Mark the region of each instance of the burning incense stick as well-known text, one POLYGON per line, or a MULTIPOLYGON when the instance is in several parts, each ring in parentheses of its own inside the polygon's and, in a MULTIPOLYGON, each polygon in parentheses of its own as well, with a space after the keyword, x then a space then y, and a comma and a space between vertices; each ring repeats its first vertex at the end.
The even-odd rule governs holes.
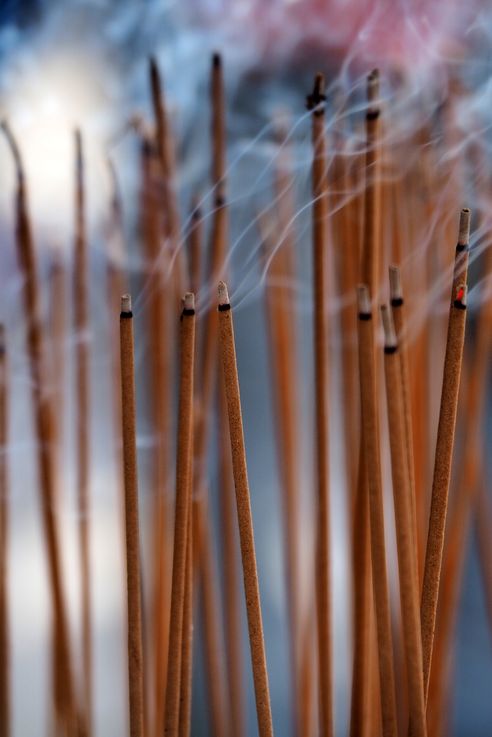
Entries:
POLYGON ((179 737, 190 737, 191 723, 192 672, 193 658, 193 606, 194 562, 193 539, 193 515, 192 500, 190 494, 188 513, 186 563, 182 631, 182 643, 180 689, 179 730, 179 737))
POLYGON ((175 523, 169 644, 165 714, 165 736, 176 737, 178 734, 179 712, 184 600, 186 585, 186 564, 188 519, 192 482, 193 435, 193 386, 195 339, 195 302, 193 293, 188 293, 184 297, 180 328, 180 376, 176 481, 175 523))
POLYGON ((372 572, 376 618, 383 737, 397 736, 396 706, 390 609, 386 564, 386 555, 379 439, 378 408, 376 389, 374 331, 371 323, 372 317, 371 304, 367 285, 358 286, 358 308, 359 364, 361 403, 362 437, 367 476, 367 486, 369 494, 369 506, 372 572))
POLYGON ((317 505, 316 566, 316 579, 318 642, 318 657, 320 697, 319 701, 321 733, 322 737, 329 737, 333 734, 332 653, 330 574, 329 495, 329 476, 328 399, 329 393, 327 355, 327 340, 328 328, 326 302, 327 239, 327 225, 328 205, 326 185, 326 147, 324 125, 324 79, 322 74, 317 74, 313 92, 308 98, 307 104, 312 113, 312 142, 313 152, 312 175, 313 219, 313 299, 315 382, 315 398, 316 416, 315 423, 317 486, 316 501, 317 505))
POLYGON ((90 531, 89 476, 90 469, 89 436, 89 407, 90 403, 88 331, 89 327, 88 300, 88 252, 85 213, 84 163, 81 132, 77 130, 75 134, 76 161, 75 222, 75 239, 73 273, 74 327, 77 335, 76 352, 76 400, 77 480, 79 518, 79 542, 81 573, 82 633, 82 649, 84 696, 84 706, 89 734, 91 733, 92 709, 92 635, 91 612, 90 559, 90 531))
POLYGON ((77 718, 70 650, 67 612, 63 587, 58 524, 56 514, 56 477, 52 447, 55 440, 55 422, 53 410, 46 391, 47 365, 45 338, 42 327, 36 258, 28 208, 27 193, 23 167, 18 146, 7 123, 3 120, 1 127, 6 136, 16 164, 17 182, 16 221, 16 236, 19 264, 24 280, 23 295, 25 319, 27 327, 27 348, 29 357, 33 405, 38 457, 42 519, 47 555, 54 618, 56 670, 59 676, 60 691, 55 695, 58 724, 70 734, 76 729, 77 718))
POLYGON ((136 448, 136 416, 134 356, 133 320, 130 295, 124 295, 121 299, 120 328, 120 347, 122 406, 122 421, 125 503, 126 555, 128 622, 128 665, 130 737, 143 737, 144 733, 143 655, 142 644, 139 531, 137 457, 136 448))
POLYGON ((435 458, 429 526, 425 559, 421 606, 421 618, 425 693, 427 698, 441 570, 452 458, 465 331, 469 232, 470 228, 470 210, 463 209, 460 216, 459 235, 456 250, 443 377, 441 400, 435 458))
POLYGON ((250 497, 242 420, 242 416, 231 306, 226 285, 222 281, 219 286, 219 340, 228 413, 234 481, 235 486, 247 613, 258 724, 259 737, 273 737, 273 732, 268 679, 260 601, 250 497))
POLYGON ((395 518, 400 586, 400 591, 409 704, 410 733, 414 737, 425 737, 426 733, 425 706, 423 680, 419 603, 414 541, 414 530, 410 494, 410 482, 408 470, 408 458, 404 448, 406 440, 403 391, 401 377, 401 363, 396 333, 391 314, 387 306, 383 306, 381 310, 385 336, 384 355, 386 392, 391 458, 395 518))
POLYGON ((0 325, 0 736, 7 737, 11 734, 11 710, 9 622, 9 608, 8 585, 9 574, 8 563, 9 518, 9 498, 7 468, 7 445, 8 441, 7 414, 7 369, 5 335, 4 325, 0 325))
POLYGON ((367 87, 368 107, 366 115, 366 152, 365 171, 366 175, 364 209, 364 235, 361 268, 361 278, 363 283, 367 284, 371 298, 377 297, 380 268, 380 240, 381 202, 379 169, 380 165, 379 147, 380 115, 380 108, 378 103, 379 93, 379 72, 375 68, 367 78, 367 87))

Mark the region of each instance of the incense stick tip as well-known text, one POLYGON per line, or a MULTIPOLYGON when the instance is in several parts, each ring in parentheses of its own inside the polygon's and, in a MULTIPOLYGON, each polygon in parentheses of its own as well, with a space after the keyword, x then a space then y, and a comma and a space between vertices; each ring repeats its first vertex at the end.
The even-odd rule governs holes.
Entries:
POLYGON ((389 273, 390 295, 391 302, 393 306, 397 306, 394 303, 401 304, 403 299, 403 293, 402 289, 400 268, 394 265, 389 267, 389 273))
POLYGON ((471 212, 469 208, 463 208, 460 213, 458 245, 468 245, 469 243, 470 230, 471 212))
MULTIPOLYGON (((307 96, 306 103, 307 110, 314 110, 320 107, 322 103, 326 100, 325 89, 325 79, 322 72, 318 72, 315 76, 313 90, 313 92, 307 96)), ((317 112, 321 112, 323 108, 322 108, 317 112)))
POLYGON ((397 338, 392 313, 386 304, 380 306, 384 335, 384 343, 385 351, 394 352, 397 347, 397 338))
POLYGON ((131 295, 129 294, 124 294, 121 298, 121 313, 126 313, 128 314, 132 312, 132 304, 131 295))
POLYGON ((359 316, 370 316, 371 312, 371 308, 369 292, 367 285, 363 284, 357 285, 357 301, 359 316))
POLYGON ((220 280, 218 287, 218 294, 219 306, 226 305, 230 304, 229 294, 228 293, 228 289, 226 283, 220 280))
POLYGON ((213 68, 217 69, 221 67, 222 65, 222 58, 220 53, 216 51, 212 54, 212 64, 213 68))
POLYGON ((184 295, 182 302, 183 302, 183 312, 193 312, 194 314, 195 308, 195 297, 194 293, 190 292, 186 292, 184 295))
POLYGON ((454 303, 454 307, 458 309, 465 310, 467 306, 467 293, 468 289, 466 284, 461 284, 456 287, 455 294, 454 303))

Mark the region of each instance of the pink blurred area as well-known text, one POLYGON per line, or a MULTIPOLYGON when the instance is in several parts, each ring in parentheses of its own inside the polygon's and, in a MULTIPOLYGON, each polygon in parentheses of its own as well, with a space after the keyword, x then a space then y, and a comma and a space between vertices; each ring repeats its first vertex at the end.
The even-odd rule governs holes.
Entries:
POLYGON ((259 62, 267 64, 317 55, 339 61, 341 56, 360 63, 374 62, 399 67, 430 65, 438 60, 451 61, 458 58, 465 45, 466 29, 474 20, 481 3, 475 0, 464 3, 459 0, 270 0, 236 0, 219 2, 211 0, 191 0, 195 21, 221 30, 241 44, 248 44, 256 49, 259 62))

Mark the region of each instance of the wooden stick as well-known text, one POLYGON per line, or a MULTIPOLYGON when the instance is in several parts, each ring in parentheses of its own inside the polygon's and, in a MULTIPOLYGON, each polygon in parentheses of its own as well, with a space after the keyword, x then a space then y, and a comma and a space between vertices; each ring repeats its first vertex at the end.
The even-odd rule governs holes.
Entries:
POLYGON ((7 123, 3 120, 1 127, 6 136, 15 161, 17 177, 16 236, 19 264, 24 280, 23 292, 24 310, 27 332, 27 342, 37 445, 42 521, 45 540, 54 620, 56 669, 60 677, 60 693, 55 693, 57 716, 60 727, 73 735, 77 727, 77 716, 70 650, 67 610, 63 585, 58 522, 55 512, 56 506, 56 475, 52 447, 55 440, 55 421, 53 408, 46 390, 47 374, 47 363, 45 339, 42 323, 36 257, 28 208, 27 192, 21 156, 15 139, 7 123))
POLYGON ((432 490, 431 504, 424 569, 421 605, 421 616, 425 694, 427 699, 431 663, 441 570, 452 457, 465 332, 466 312, 466 287, 468 264, 468 252, 470 221, 470 211, 464 208, 461 212, 458 242, 456 249, 444 368, 432 490))
POLYGON ((128 623, 128 664, 130 737, 144 737, 143 653, 142 646, 141 597, 139 535, 138 484, 136 442, 136 412, 134 358, 133 318, 130 295, 124 295, 121 299, 120 328, 120 352, 122 403, 122 420, 125 502, 126 554, 128 623))
POLYGON ((177 737, 179 721, 181 664, 183 627, 183 616, 186 581, 187 536, 192 480, 193 436, 193 387, 195 340, 195 302, 193 293, 188 293, 184 296, 180 327, 180 385, 179 394, 175 516, 173 565, 169 643, 165 715, 165 736, 177 737))
POLYGON ((423 737, 427 734, 425 714, 425 703, 423 686, 422 647, 420 628, 419 598, 414 541, 414 521, 412 515, 408 466, 408 457, 405 451, 406 434, 403 391, 401 377, 401 363, 397 338, 391 314, 387 306, 382 306, 381 310, 385 336, 384 359, 389 435, 390 439, 394 505, 400 587, 401 608, 408 689, 410 732, 413 737, 423 737))
POLYGON ((261 609, 249 488, 238 376, 231 306, 225 282, 219 284, 219 340, 228 413, 234 480, 235 487, 246 603, 259 735, 263 737, 273 737, 273 729, 261 609))
POLYGON ((219 486, 223 560, 224 612, 224 629, 226 649, 228 690, 230 709, 230 728, 236 737, 244 737, 246 733, 245 688, 243 670, 242 635, 240 597, 240 584, 238 568, 238 535, 234 517, 234 484, 229 433, 227 423, 227 405, 223 383, 219 390, 219 486))
POLYGON ((76 381, 76 402, 77 484, 79 519, 79 548, 81 572, 82 644, 84 707, 88 734, 91 734, 92 712, 92 630, 90 568, 90 505, 89 501, 90 447, 89 427, 90 421, 89 410, 90 400, 90 360, 88 338, 89 323, 88 302, 88 250, 85 217, 84 163, 81 133, 78 129, 75 133, 76 174, 75 205, 75 234, 73 276, 73 294, 74 328, 77 336, 75 365, 76 381))
POLYGON ((11 732, 10 642, 10 621, 8 588, 9 576, 8 553, 9 529, 9 498, 7 457, 8 435, 8 410, 7 405, 8 387, 5 335, 3 323, 0 327, 0 736, 9 737, 11 732))
POLYGON ((381 185, 379 173, 380 165, 379 144, 380 130, 380 108, 378 103, 379 93, 379 72, 375 68, 367 78, 367 85, 368 107, 366 115, 366 143, 364 213, 364 232, 361 267, 361 275, 362 283, 367 284, 371 299, 375 299, 379 291, 380 257, 381 207, 381 185))
POLYGON ((57 420, 57 442, 59 447, 63 434, 64 394, 65 372, 65 349, 67 324, 66 293, 66 277, 65 268, 61 255, 58 251, 53 254, 53 259, 50 272, 50 303, 49 330, 52 356, 51 367, 51 374, 53 378, 54 392, 56 396, 57 420))
POLYGON ((180 685, 179 737, 190 737, 191 733, 192 671, 193 661, 193 631, 194 573, 195 569, 194 560, 193 531, 193 511, 192 500, 190 496, 188 515, 185 584, 184 604, 183 609, 182 640, 181 670, 180 685))
POLYGON ((380 459, 378 412, 376 385, 374 333, 372 323, 371 303, 367 286, 361 284, 358 288, 358 307, 359 365, 362 418, 362 437, 367 476, 367 484, 369 495, 369 507, 372 573, 375 608, 379 666, 382 727, 384 737, 396 737, 397 729, 396 706, 390 609, 386 562, 384 523, 384 511, 380 459))
POLYGON ((308 97, 307 106, 312 112, 312 142, 313 152, 312 175, 313 219, 313 299, 315 382, 315 427, 317 487, 316 496, 317 511, 316 552, 316 579, 318 642, 318 662, 320 697, 319 701, 320 715, 320 733, 322 737, 330 737, 333 733, 332 637, 330 580, 329 463, 328 410, 329 388, 327 358, 327 342, 328 326, 326 300, 327 294, 326 279, 328 239, 327 230, 328 202, 326 184, 326 146, 324 124, 324 77, 319 72, 315 79, 313 93, 308 97))
POLYGON ((413 522, 413 536, 416 554, 417 574, 420 582, 419 553, 419 529, 417 523, 417 519, 415 491, 415 473, 413 443, 413 435, 408 358, 405 312, 403 292, 399 267, 390 265, 389 272, 391 309, 397 337, 403 401, 405 436, 404 452, 406 457, 410 499, 413 522))

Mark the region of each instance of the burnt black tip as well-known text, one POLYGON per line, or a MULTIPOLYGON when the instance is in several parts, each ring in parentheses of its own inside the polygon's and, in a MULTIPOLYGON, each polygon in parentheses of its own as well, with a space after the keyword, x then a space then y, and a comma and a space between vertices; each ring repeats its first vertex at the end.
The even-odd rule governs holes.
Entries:
POLYGON ((378 109, 370 109, 366 114, 366 119, 370 121, 378 119, 380 115, 380 110, 378 109))
POLYGON ((221 312, 225 312, 230 310, 231 308, 231 307, 230 303, 226 303, 222 304, 219 304, 218 306, 218 310, 221 312))
POLYGON ((466 304, 459 300, 455 300, 454 303, 454 307, 457 309, 462 310, 466 310, 467 308, 466 304))
POLYGON ((397 297, 399 298, 395 298, 391 299, 391 306, 394 307, 399 307, 403 306, 404 302, 403 298, 401 297, 397 297))
POLYGON ((468 244, 464 244, 458 243, 456 247, 456 251, 457 253, 461 253, 467 251, 469 248, 468 244))
POLYGON ((195 314, 195 309, 190 308, 186 308, 182 310, 181 316, 182 318, 186 316, 194 316, 195 314))
POLYGON ((131 311, 123 311, 121 312, 120 313, 120 319, 129 319, 133 317, 133 312, 131 311))
POLYGON ((361 312, 359 312, 358 316, 359 320, 363 321, 367 321, 371 320, 371 313, 361 312))
POLYGON ((218 52, 214 52, 212 56, 212 65, 214 68, 218 68, 222 66, 222 58, 220 53, 218 52))
POLYGON ((393 354, 397 352, 397 346, 395 345, 384 346, 384 353, 388 355, 389 355, 393 354))
POLYGON ((314 83, 313 92, 307 96, 306 101, 306 106, 308 110, 312 110, 318 107, 322 103, 326 101, 325 88, 325 82, 324 77, 322 73, 317 73, 315 79, 314 83))

